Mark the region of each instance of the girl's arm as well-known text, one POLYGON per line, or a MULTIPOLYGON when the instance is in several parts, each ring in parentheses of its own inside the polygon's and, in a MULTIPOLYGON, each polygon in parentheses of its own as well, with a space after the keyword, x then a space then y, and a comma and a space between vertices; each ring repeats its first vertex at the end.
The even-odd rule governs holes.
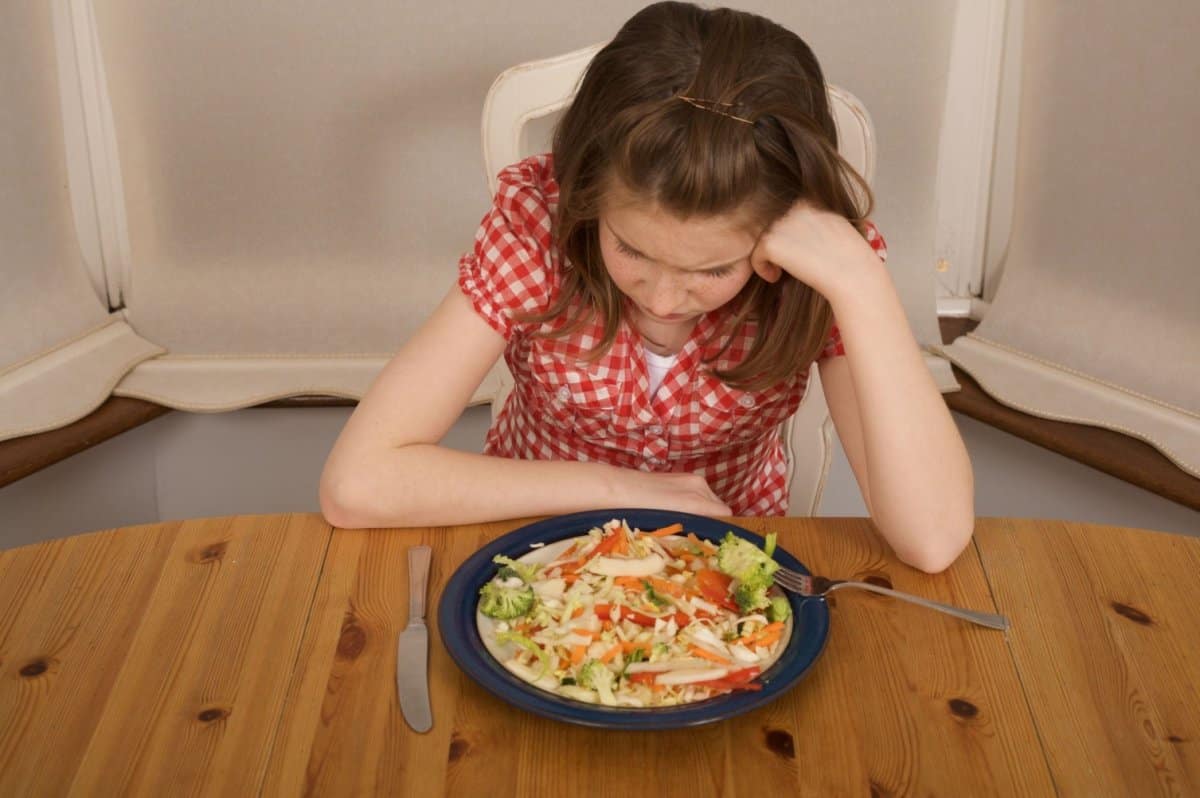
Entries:
POLYGON ((453 287, 431 317, 389 362, 356 408, 333 447, 320 480, 320 507, 327 520, 339 527, 381 527, 459 524, 618 506, 638 506, 726 516, 731 510, 715 496, 701 477, 687 474, 650 474, 594 463, 511 460, 445 449, 437 444, 458 419, 479 384, 505 348, 505 339, 478 316, 458 287, 453 287))
POLYGON ((831 302, 847 356, 822 360, 819 371, 832 418, 876 527, 902 560, 924 571, 938 572, 949 566, 967 545, 974 528, 973 474, 966 448, 921 355, 886 267, 860 234, 842 217, 800 205, 765 233, 755 257, 761 275, 778 278, 782 268, 819 291, 831 302))

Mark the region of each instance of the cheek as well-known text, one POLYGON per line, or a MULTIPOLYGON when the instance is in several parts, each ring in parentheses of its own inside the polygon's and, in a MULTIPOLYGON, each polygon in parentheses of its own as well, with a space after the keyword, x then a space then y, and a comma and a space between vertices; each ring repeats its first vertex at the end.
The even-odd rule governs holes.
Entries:
POLYGON ((601 253, 605 269, 611 279, 621 290, 625 291, 644 279, 637 263, 608 248, 602 246, 601 253))

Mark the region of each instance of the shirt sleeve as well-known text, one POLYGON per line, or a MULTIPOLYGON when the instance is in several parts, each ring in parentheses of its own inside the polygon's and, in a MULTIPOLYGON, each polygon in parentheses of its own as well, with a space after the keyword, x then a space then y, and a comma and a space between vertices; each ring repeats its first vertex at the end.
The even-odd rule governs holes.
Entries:
POLYGON ((476 234, 474 247, 462 256, 459 263, 458 285, 480 316, 491 326, 507 339, 527 325, 518 317, 544 311, 549 305, 556 281, 552 248, 550 207, 534 172, 523 162, 507 168, 501 173, 492 209, 485 215, 476 234))
MULTIPOLYGON (((835 320, 831 328, 829 338, 817 359, 829 358, 846 355, 839 329, 835 320)), ((866 239, 881 260, 886 263, 887 257, 887 247, 884 239, 873 222, 866 221, 866 239)))

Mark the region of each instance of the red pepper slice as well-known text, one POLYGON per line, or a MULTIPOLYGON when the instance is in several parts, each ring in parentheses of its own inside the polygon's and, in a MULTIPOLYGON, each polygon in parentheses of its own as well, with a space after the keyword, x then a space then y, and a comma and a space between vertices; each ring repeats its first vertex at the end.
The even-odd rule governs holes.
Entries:
POLYGON ((739 612, 739 608, 729 595, 729 588, 732 578, 721 572, 709 569, 704 569, 696 572, 695 577, 697 587, 705 599, 733 612, 739 612))
MULTIPOLYGON (((679 611, 672 614, 661 616, 651 616, 626 607, 621 607, 620 616, 622 620, 628 619, 635 624, 645 627, 653 627, 656 621, 661 619, 665 622, 674 618, 677 625, 681 628, 689 623, 691 619, 686 613, 679 611)), ((605 604, 597 604, 594 608, 597 615, 601 620, 611 620, 611 605, 605 604)))

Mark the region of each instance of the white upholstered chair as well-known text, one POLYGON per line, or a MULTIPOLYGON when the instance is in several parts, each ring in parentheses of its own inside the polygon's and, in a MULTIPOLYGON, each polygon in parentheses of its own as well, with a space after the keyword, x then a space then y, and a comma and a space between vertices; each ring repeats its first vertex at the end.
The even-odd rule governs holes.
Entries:
MULTIPOLYGON (((519 64, 500 74, 489 90, 483 109, 482 130, 484 162, 490 189, 495 190, 497 173, 505 166, 531 154, 548 151, 554 121, 573 96, 585 68, 603 44, 599 44, 551 58, 519 64)), ((799 411, 784 424, 787 456, 791 515, 812 515, 818 507, 833 454, 832 426, 815 367, 810 376, 809 389, 799 411)), ((827 87, 839 135, 839 152, 869 183, 874 169, 874 131, 866 110, 856 98, 835 86, 827 87)), ((481 388, 482 395, 490 396, 494 417, 512 389, 512 379, 501 358, 481 388)))

